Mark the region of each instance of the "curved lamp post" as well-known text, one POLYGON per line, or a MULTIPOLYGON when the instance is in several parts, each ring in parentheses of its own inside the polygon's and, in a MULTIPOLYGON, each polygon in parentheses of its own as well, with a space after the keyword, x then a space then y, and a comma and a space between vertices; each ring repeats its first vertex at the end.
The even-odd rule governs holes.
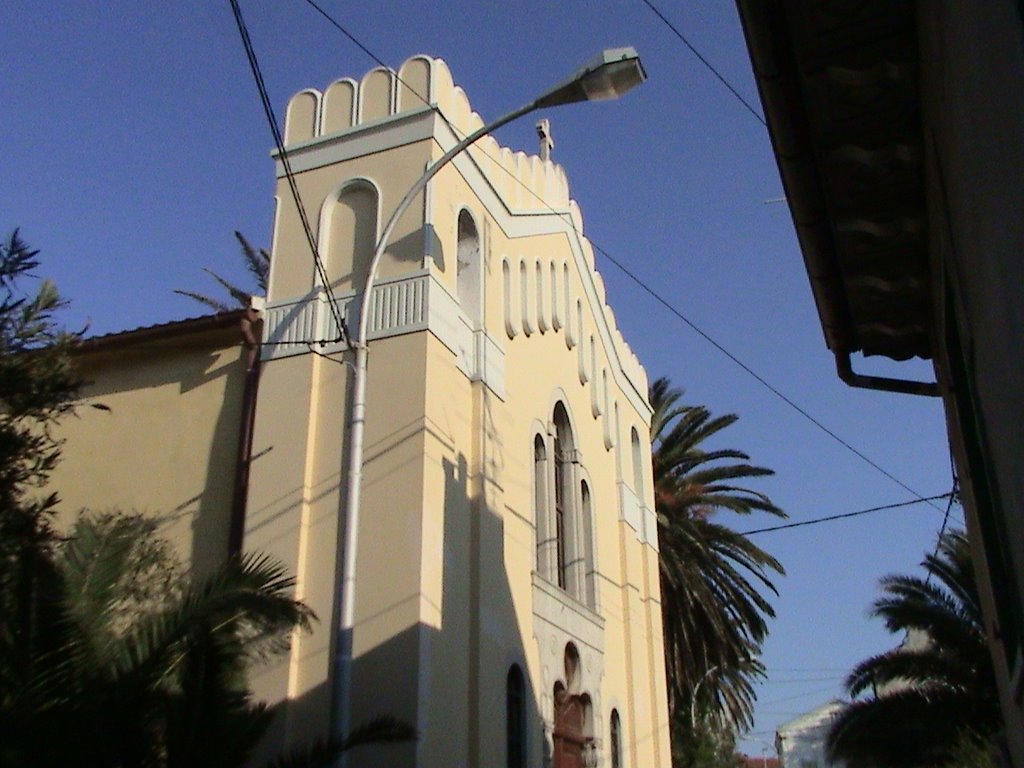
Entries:
POLYGON ((720 669, 722 665, 715 665, 705 672, 694 688, 691 700, 691 735, 696 731, 696 705, 699 691, 701 686, 709 677, 720 669))
MULTIPOLYGON (((712 675, 721 669, 723 664, 713 666, 705 672, 694 688, 693 694, 691 700, 690 714, 691 716, 691 735, 696 729, 696 706, 698 698, 698 694, 701 687, 712 675)), ((740 664, 753 664, 756 671, 759 660, 759 656, 755 654, 743 657, 738 660, 740 664)))
POLYGON ((396 224, 415 198, 441 169, 482 137, 535 110, 588 100, 604 100, 616 98, 645 80, 646 75, 635 49, 628 47, 606 50, 568 79, 527 104, 493 121, 462 139, 427 169, 423 175, 406 193, 387 222, 375 247, 361 298, 356 340, 352 344, 355 351, 352 405, 349 424, 349 471, 344 540, 343 577, 339 585, 341 601, 339 632, 335 670, 335 713, 332 719, 332 737, 341 740, 348 735, 350 723, 352 649, 355 612, 355 591, 361 494, 366 394, 368 325, 373 285, 380 260, 396 224))

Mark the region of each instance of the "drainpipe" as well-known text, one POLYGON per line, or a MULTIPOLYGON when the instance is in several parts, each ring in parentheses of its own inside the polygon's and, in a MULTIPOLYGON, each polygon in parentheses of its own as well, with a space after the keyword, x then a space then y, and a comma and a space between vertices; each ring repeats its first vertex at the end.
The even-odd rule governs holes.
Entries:
POLYGON ((253 296, 240 322, 240 329, 246 352, 246 363, 239 439, 235 473, 228 542, 228 555, 232 558, 241 555, 245 523, 249 477, 260 365, 261 311, 262 300, 253 296))
POLYGON ((896 393, 936 397, 941 395, 937 382, 923 382, 859 374, 853 371, 849 351, 835 351, 835 357, 838 377, 847 384, 853 387, 892 392, 896 393))

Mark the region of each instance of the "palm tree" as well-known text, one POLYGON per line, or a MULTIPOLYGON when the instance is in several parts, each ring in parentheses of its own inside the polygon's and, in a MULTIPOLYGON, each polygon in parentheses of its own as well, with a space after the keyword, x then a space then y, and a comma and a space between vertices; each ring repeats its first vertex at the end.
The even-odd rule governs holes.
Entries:
POLYGON ((722 510, 745 515, 757 511, 786 516, 766 495, 735 484, 745 479, 772 475, 772 470, 750 465, 747 454, 733 449, 705 450, 704 443, 738 419, 735 414, 713 417, 706 407, 678 405, 682 393, 662 377, 650 387, 650 401, 654 411, 651 427, 656 510, 658 515, 663 615, 670 707, 675 730, 694 731, 691 712, 724 716, 739 728, 751 725, 754 692, 751 681, 765 670, 756 655, 768 631, 767 620, 775 615, 761 588, 777 593, 767 573, 785 573, 780 563, 739 533, 711 519, 722 510))
MULTIPOLYGON (((248 667, 287 649, 292 631, 309 629, 315 615, 291 595, 295 583, 277 563, 264 556, 248 555, 232 559, 203 580, 193 582, 183 576, 167 543, 155 536, 160 520, 137 514, 84 515, 56 548, 46 592, 35 603, 43 608, 34 624, 34 655, 23 668, 13 668, 14 657, 0 653, 0 766, 61 765, 174 768, 243 767, 273 720, 274 709, 253 701, 245 678, 248 667)), ((414 739, 415 730, 394 718, 380 717, 360 727, 343 743, 319 742, 272 763, 279 768, 329 766, 340 752, 365 744, 414 739)))
POLYGON ((881 618, 892 633, 907 633, 907 639, 900 647, 862 661, 849 675, 845 683, 850 697, 867 696, 850 704, 833 723, 827 745, 832 756, 858 766, 932 766, 950 764, 971 745, 992 745, 1002 726, 993 666, 985 640, 983 619, 966 535, 961 531, 948 531, 941 537, 937 550, 922 561, 927 577, 892 575, 881 579, 883 594, 873 605, 872 615, 881 618))
MULTIPOLYGON (((61 442, 50 428, 76 407, 79 381, 70 357, 79 335, 63 331, 55 318, 63 303, 51 282, 43 281, 34 294, 26 294, 18 284, 38 266, 37 254, 15 233, 0 245, 0 768, 57 765, 172 768, 179 766, 241 766, 270 723, 274 711, 252 701, 244 676, 249 665, 285 649, 291 632, 309 627, 314 614, 291 596, 293 583, 281 566, 257 554, 232 559, 202 581, 184 579, 168 546, 155 534, 160 521, 136 515, 109 514, 85 516, 64 536, 52 524, 58 506, 58 494, 38 495, 60 458, 61 442)), ((415 739, 413 728, 385 716, 354 730, 343 744, 322 743, 276 762, 274 766, 326 766, 342 751, 365 743, 415 739)))
POLYGON ((308 628, 314 614, 289 595, 294 585, 281 566, 260 555, 236 558, 197 584, 175 576, 164 547, 153 544, 156 522, 137 515, 81 518, 68 537, 58 544, 48 579, 37 599, 28 664, 12 669, 17 654, 0 657, 4 685, 0 698, 0 760, 4 765, 165 766, 240 765, 270 722, 266 708, 252 703, 245 681, 245 666, 284 648, 293 628, 308 628))
MULTIPOLYGON (((253 293, 237 286, 210 269, 203 269, 228 292, 234 301, 234 306, 230 305, 219 299, 195 292, 175 289, 175 293, 191 298, 219 313, 239 308, 249 308, 253 293)), ((239 232, 235 230, 234 235, 239 242, 244 263, 249 274, 255 281, 259 294, 266 295, 270 268, 270 255, 266 249, 256 248, 239 232)))

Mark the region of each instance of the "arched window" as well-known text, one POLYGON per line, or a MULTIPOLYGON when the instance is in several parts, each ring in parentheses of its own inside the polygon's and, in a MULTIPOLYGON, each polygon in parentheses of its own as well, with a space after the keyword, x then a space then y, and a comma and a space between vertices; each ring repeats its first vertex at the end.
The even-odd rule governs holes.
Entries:
POLYGON ((611 768, 624 768, 623 753, 621 720, 617 710, 613 708, 610 718, 609 748, 610 754, 610 764, 611 768))
POLYGON ((592 503, 592 493, 587 481, 583 479, 572 426, 565 404, 559 401, 554 407, 551 419, 552 433, 547 441, 539 434, 534 436, 533 453, 534 507, 537 535, 537 573, 581 602, 596 608, 596 573, 593 546, 594 537, 592 503))
POLYGON ((461 307, 475 327, 480 323, 481 275, 482 277, 480 240, 476 225, 470 212, 464 209, 459 213, 458 222, 457 268, 457 294, 461 307))
POLYGON ((554 410, 553 419, 555 426, 554 453, 554 505, 556 548, 556 578, 558 586, 572 593, 576 591, 577 582, 572 571, 575 537, 573 499, 574 487, 572 467, 575 450, 571 426, 563 403, 558 403, 554 410))
POLYGON ((591 493, 586 479, 580 481, 580 506, 582 529, 582 549, 584 573, 584 592, 582 596, 583 601, 589 606, 596 609, 597 599, 596 567, 593 547, 594 537, 591 493))
POLYGON ((506 688, 506 762, 507 768, 525 768, 526 760, 526 700, 524 680, 521 669, 516 663, 510 667, 507 677, 506 688))
POLYGON ((326 272, 334 290, 340 293, 351 291, 359 292, 364 288, 377 237, 377 212, 378 204, 376 190, 367 182, 357 181, 344 188, 333 205, 329 215, 329 236, 326 252, 326 272))
POLYGON ((549 578, 552 572, 550 552, 554 544, 552 535, 549 511, 547 474, 548 464, 544 438, 538 433, 534 439, 533 452, 534 518, 537 540, 537 559, 536 568, 539 573, 549 578))
POLYGON ((643 457, 639 435, 637 428, 631 427, 631 441, 633 472, 633 489, 638 499, 643 499, 643 457))

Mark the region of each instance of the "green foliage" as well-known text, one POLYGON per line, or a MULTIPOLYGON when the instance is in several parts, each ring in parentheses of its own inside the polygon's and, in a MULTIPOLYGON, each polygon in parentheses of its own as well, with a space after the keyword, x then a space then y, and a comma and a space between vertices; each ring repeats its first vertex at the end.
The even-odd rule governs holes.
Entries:
POLYGON ((736 750, 736 732, 715 717, 702 717, 696 721, 696 729, 692 731, 688 713, 675 712, 671 720, 672 768, 743 768, 743 759, 736 750))
POLYGON ((26 292, 21 287, 38 265, 37 252, 28 247, 16 230, 0 247, 0 618, 0 696, 34 673, 33 660, 47 648, 30 630, 35 622, 46 620, 49 607, 37 598, 55 579, 51 559, 55 538, 51 521, 58 500, 56 494, 41 496, 37 488, 44 485, 60 457, 61 444, 51 431, 58 418, 73 409, 80 385, 70 366, 69 352, 77 337, 58 326, 55 314, 64 306, 52 282, 40 280, 35 292, 26 292))
POLYGON ((968 730, 961 732, 961 736, 951 750, 949 759, 942 768, 999 768, 1002 764, 998 755, 998 749, 993 739, 982 737, 968 730))
POLYGON ((902 646, 859 663, 847 677, 846 686, 851 697, 864 696, 852 702, 832 724, 828 744, 830 754, 858 766, 889 766, 913 768, 924 766, 986 765, 984 759, 1002 728, 993 666, 984 637, 983 619, 966 534, 949 530, 942 538, 936 553, 928 555, 922 564, 928 577, 896 575, 881 580, 883 595, 873 604, 872 615, 882 619, 892 633, 909 633, 902 646))
POLYGON ((60 442, 51 435, 50 428, 59 417, 72 410, 80 383, 70 367, 69 351, 79 336, 67 332, 56 324, 55 315, 64 305, 51 281, 42 280, 34 294, 25 294, 19 286, 38 264, 36 251, 29 248, 15 231, 0 247, 0 552, 2 575, 9 575, 11 548, 19 534, 43 535, 48 523, 47 513, 56 503, 56 498, 29 499, 30 489, 44 485, 60 456, 60 442))
MULTIPOLYGON (((249 556, 227 562, 220 570, 198 584, 185 581, 165 545, 154 543, 154 522, 138 515, 82 517, 55 550, 52 579, 37 600, 47 608, 31 626, 33 655, 27 674, 7 674, 0 700, 0 743, 4 743, 3 765, 156 766, 240 766, 269 723, 270 713, 251 702, 244 671, 250 662, 282 647, 282 637, 296 627, 308 628, 313 615, 290 595, 294 584, 281 567, 264 557, 249 556)), ((1 658, 6 673, 12 659, 1 658)))
MULTIPOLYGON (((14 233, 0 249, 0 768, 48 766, 188 768, 245 765, 250 751, 267 729, 275 712, 252 701, 245 677, 248 667, 286 649, 292 632, 310 627, 314 614, 292 597, 294 583, 279 564, 257 554, 231 559, 203 581, 189 580, 158 532, 161 520, 132 513, 84 514, 66 535, 59 535, 52 524, 58 500, 55 494, 39 496, 60 456, 61 442, 52 431, 59 418, 73 411, 80 386, 69 355, 79 336, 60 329, 55 315, 63 305, 52 283, 43 280, 35 293, 24 293, 20 286, 38 265, 37 255, 14 233)), ((299 757, 304 765, 328 765, 341 750, 370 742, 414 737, 409 728, 385 717, 356 730, 345 744, 323 744, 299 757)))
POLYGON ((754 698, 752 681, 765 670, 756 657, 775 611, 760 590, 776 593, 768 573, 785 573, 781 564, 742 535, 711 519, 722 510, 744 515, 758 510, 785 517, 766 495, 735 484, 742 479, 769 476, 773 471, 749 464, 749 456, 733 449, 705 450, 704 443, 737 420, 735 415, 713 417, 705 407, 678 405, 682 393, 662 377, 651 385, 650 400, 654 410, 651 429, 656 510, 658 514, 663 618, 671 715, 676 722, 682 716, 688 726, 691 706, 708 717, 723 717, 741 727, 750 725, 754 698))
MULTIPOLYGON (((188 297, 218 312, 225 312, 240 308, 248 308, 253 295, 251 292, 237 286, 213 271, 204 268, 205 272, 213 278, 232 298, 234 305, 230 305, 219 299, 195 292, 175 289, 175 293, 188 297)), ((267 293, 270 265, 270 255, 264 248, 257 249, 239 232, 235 230, 234 235, 240 244, 243 261, 250 276, 254 279, 258 291, 263 295, 267 293)))

